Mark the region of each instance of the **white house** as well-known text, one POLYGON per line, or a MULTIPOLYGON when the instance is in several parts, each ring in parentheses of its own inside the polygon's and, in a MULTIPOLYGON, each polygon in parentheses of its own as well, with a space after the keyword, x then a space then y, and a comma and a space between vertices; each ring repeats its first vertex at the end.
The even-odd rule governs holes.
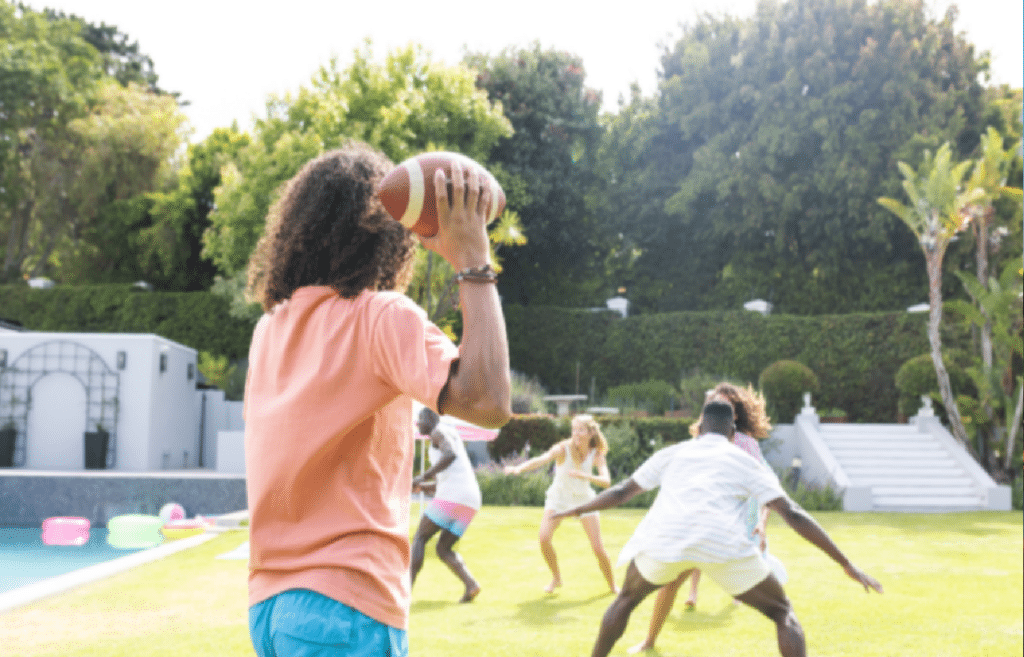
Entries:
POLYGON ((197 388, 197 351, 152 334, 61 333, 0 331, 0 435, 14 436, 12 455, 5 456, 14 463, 4 464, 3 443, 0 439, 0 465, 37 470, 75 471, 88 468, 132 472, 186 469, 214 465, 203 461, 213 450, 203 442, 218 429, 200 417, 205 402, 197 388))

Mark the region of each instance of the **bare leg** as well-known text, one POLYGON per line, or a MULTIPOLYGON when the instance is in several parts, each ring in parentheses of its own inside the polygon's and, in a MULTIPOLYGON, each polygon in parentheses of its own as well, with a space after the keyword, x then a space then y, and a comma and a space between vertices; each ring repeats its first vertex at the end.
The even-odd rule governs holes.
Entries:
POLYGON ((543 556, 552 574, 552 579, 549 585, 544 590, 550 594, 556 588, 562 586, 557 560, 552 541, 554 532, 562 521, 552 517, 553 511, 545 510, 541 521, 539 535, 540 548, 543 556))
POLYGON ((607 582, 612 593, 618 592, 615 582, 614 575, 611 563, 607 553, 603 545, 601 537, 599 516, 595 514, 580 519, 598 563, 600 569, 607 582))
POLYGON ((766 579, 745 593, 736 596, 739 600, 761 612, 776 624, 779 653, 785 657, 806 657, 806 652, 804 634, 781 585, 773 575, 769 575, 766 579))
POLYGON ((655 600, 647 637, 640 643, 630 648, 627 652, 634 654, 646 650, 652 649, 673 605, 679 590, 691 573, 699 573, 699 570, 691 569, 683 572, 673 581, 663 587, 659 590, 655 600))
POLYGON ((426 544, 434 534, 441 530, 441 527, 424 515, 421 519, 415 535, 411 550, 411 559, 410 574, 413 585, 423 565, 426 544))
POLYGON ((701 576, 701 571, 698 569, 694 569, 692 577, 689 595, 686 602, 686 606, 689 611, 695 608, 698 594, 698 589, 701 576))
POLYGON ((636 568, 635 564, 632 560, 627 569, 623 585, 616 598, 605 612, 592 653, 592 657, 606 657, 625 630, 630 616, 635 607, 648 595, 660 587, 647 581, 636 568))
POLYGON ((459 536, 445 529, 441 533, 436 546, 437 555, 462 582, 466 588, 460 602, 470 602, 480 593, 481 589, 478 583, 469 572, 463 559, 453 549, 455 543, 459 540, 459 536))

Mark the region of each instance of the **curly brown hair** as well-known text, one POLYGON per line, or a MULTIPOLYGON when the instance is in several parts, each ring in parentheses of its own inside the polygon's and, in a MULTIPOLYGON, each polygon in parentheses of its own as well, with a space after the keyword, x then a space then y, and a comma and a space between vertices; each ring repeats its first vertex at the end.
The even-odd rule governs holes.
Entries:
MULTIPOLYGON (((742 388, 727 382, 723 382, 716 385, 710 393, 714 396, 720 396, 729 400, 734 409, 736 430, 759 440, 770 437, 772 426, 766 411, 766 402, 763 396, 750 386, 742 388)), ((690 429, 691 435, 696 436, 699 432, 702 416, 692 424, 690 429)))
POLYGON ((282 194, 268 212, 265 231, 250 259, 248 267, 248 294, 267 311, 290 296, 298 287, 314 285, 331 286, 341 297, 352 298, 364 290, 404 290, 411 278, 415 243, 412 234, 389 215, 375 195, 376 184, 395 166, 385 155, 363 143, 352 142, 339 149, 329 151, 310 161, 286 184, 282 194))

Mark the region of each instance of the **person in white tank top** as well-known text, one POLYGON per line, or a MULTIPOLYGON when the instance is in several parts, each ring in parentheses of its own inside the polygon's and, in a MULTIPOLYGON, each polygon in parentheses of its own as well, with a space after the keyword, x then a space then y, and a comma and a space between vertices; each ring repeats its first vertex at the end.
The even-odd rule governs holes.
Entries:
MULTIPOLYGON (((516 466, 506 466, 506 474, 519 474, 536 469, 555 461, 555 472, 553 481, 546 494, 544 511, 540 525, 539 540, 542 554, 552 574, 552 580, 544 590, 550 593, 563 584, 552 541, 554 532, 562 521, 553 515, 589 501, 596 495, 590 484, 608 488, 611 482, 606 460, 607 443, 596 421, 589 415, 576 415, 571 422, 572 433, 569 439, 561 441, 543 454, 516 466)), ((599 567, 611 591, 617 593, 611 562, 602 543, 598 513, 582 515, 580 520, 598 562, 599 567)))
POLYGON ((453 549, 456 542, 462 537, 482 503, 481 492, 471 463, 463 443, 456 431, 439 424, 440 418, 433 410, 424 407, 418 416, 417 425, 419 432, 430 437, 430 468, 412 480, 413 492, 426 491, 433 493, 433 498, 420 520, 411 548, 410 578, 413 584, 423 564, 426 544, 436 533, 440 532, 436 547, 438 557, 464 585, 465 591, 459 602, 470 602, 481 592, 481 587, 469 571, 463 559, 453 549))

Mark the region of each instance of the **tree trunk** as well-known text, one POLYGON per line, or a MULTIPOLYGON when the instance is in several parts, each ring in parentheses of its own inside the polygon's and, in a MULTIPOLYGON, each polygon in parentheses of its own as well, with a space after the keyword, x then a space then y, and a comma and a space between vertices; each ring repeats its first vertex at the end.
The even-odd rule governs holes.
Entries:
POLYGON ((935 369, 940 392, 953 435, 977 460, 977 455, 971 446, 960 416, 956 401, 942 357, 940 329, 942 318, 942 295, 941 290, 943 254, 938 250, 929 250, 925 250, 929 283, 929 318, 928 335, 931 348, 931 356, 935 369))
POLYGON ((1007 428, 1008 430, 1004 462, 1006 471, 1009 472, 1012 464, 1015 440, 1022 421, 1022 410, 1024 410, 1024 381, 1018 385, 1018 392, 1015 411, 1012 424, 1007 428))

